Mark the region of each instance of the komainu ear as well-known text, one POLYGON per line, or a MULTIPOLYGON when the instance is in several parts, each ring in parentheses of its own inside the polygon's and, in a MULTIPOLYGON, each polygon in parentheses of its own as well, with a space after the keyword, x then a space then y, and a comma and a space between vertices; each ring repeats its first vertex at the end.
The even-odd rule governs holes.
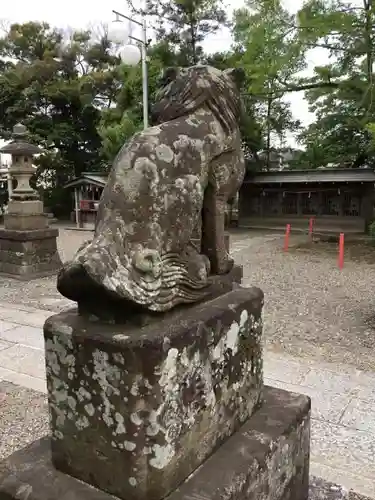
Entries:
POLYGON ((246 78, 246 74, 243 68, 231 68, 224 71, 228 76, 230 76, 235 83, 239 89, 241 89, 244 83, 246 78))

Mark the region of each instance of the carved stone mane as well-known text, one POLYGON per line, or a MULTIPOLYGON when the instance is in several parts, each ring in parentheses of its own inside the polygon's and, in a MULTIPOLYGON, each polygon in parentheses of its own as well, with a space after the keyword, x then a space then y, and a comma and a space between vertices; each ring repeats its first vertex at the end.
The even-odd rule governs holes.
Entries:
POLYGON ((227 70, 223 72, 206 66, 195 66, 188 68, 171 68, 166 71, 162 81, 163 85, 157 96, 157 103, 153 109, 154 118, 160 123, 170 121, 193 113, 200 108, 207 107, 219 121, 227 133, 231 134, 238 130, 238 123, 243 111, 243 104, 237 86, 228 85, 228 76, 240 86, 242 70, 234 69, 227 70))
POLYGON ((159 124, 135 135, 121 150, 115 160, 100 202, 93 240, 81 247, 71 262, 66 264, 58 276, 58 290, 69 299, 82 303, 101 297, 129 306, 134 304, 151 311, 166 311, 181 303, 195 302, 206 296, 211 274, 223 274, 229 272, 233 263, 225 251, 224 236, 224 211, 227 200, 235 195, 241 185, 245 170, 239 128, 241 105, 237 70, 222 71, 206 66, 196 66, 186 69, 168 70, 152 113, 159 124), (202 248, 197 248, 191 240, 202 241, 202 248))

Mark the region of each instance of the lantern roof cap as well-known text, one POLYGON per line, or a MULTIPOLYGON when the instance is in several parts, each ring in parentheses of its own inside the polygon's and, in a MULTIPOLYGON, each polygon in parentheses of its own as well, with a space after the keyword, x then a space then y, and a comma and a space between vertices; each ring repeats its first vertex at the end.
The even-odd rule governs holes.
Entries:
POLYGON ((23 124, 19 123, 13 127, 13 141, 12 141, 0 149, 0 153, 8 154, 13 155, 21 155, 30 156, 41 153, 41 149, 33 144, 30 143, 26 140, 28 132, 26 127, 23 124))

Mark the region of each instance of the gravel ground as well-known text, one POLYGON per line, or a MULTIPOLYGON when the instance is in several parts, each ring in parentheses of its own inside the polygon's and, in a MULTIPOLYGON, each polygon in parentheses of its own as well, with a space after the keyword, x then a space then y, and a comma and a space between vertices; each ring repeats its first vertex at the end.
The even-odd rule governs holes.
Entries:
MULTIPOLYGON (((4 301, 54 311, 59 311, 75 304, 60 295, 57 291, 56 286, 56 277, 50 277, 26 282, 10 279, 0 277, 0 301, 4 301)), ((84 231, 60 229, 60 231, 57 243, 60 256, 63 262, 70 259, 81 244, 92 237, 92 231, 84 231)))
POLYGON ((49 422, 46 395, 17 386, 5 381, 0 381, 0 460, 6 457, 18 449, 49 433, 49 422))
MULTIPOLYGON (((287 253, 282 252, 283 238, 279 234, 237 231, 233 231, 231 240, 233 253, 236 262, 244 266, 244 284, 258 286, 265 292, 264 333, 267 350, 276 352, 285 351, 294 356, 321 361, 352 364, 359 368, 375 370, 375 357, 373 351, 375 336, 375 264, 347 260, 342 273, 337 269, 335 256, 313 251, 291 251, 287 253)), ((0 384, 0 459, 49 432, 47 404, 45 396, 37 392, 15 386, 3 380, 0 384)), ((73 304, 56 293, 56 278, 47 278, 26 283, 0 278, 0 300, 54 311, 58 311, 73 304)), ((311 478, 311 500, 367 500, 362 497, 315 478, 311 478)), ((91 232, 68 230, 61 230, 58 245, 63 260, 69 259, 81 243, 91 237, 91 232)))
MULTIPOLYGON (((343 272, 337 269, 335 255, 312 251, 297 252, 292 250, 287 253, 282 251, 283 235, 263 232, 233 230, 231 238, 231 245, 236 262, 244 266, 244 283, 261 287, 265 293, 264 332, 268 350, 283 351, 295 356, 322 361, 351 364, 362 369, 375 370, 375 357, 372 352, 375 341, 375 264, 346 260, 343 272)), ((47 278, 24 283, 0 278, 0 301, 6 301, 54 311, 58 311, 74 304, 59 295, 56 289, 56 278, 47 278)), ((61 229, 58 244, 62 260, 69 259, 81 243, 91 237, 92 232, 61 229)))
POLYGON ((285 351, 292 355, 319 361, 350 364, 362 369, 375 370, 375 357, 372 352, 375 341, 375 265, 347 260, 342 271, 337 268, 336 255, 327 255, 320 252, 282 252, 283 236, 238 231, 234 234, 233 243, 235 260, 244 265, 244 283, 261 287, 265 293, 264 332, 268 350, 285 351), (243 246, 242 250, 235 251, 243 246))

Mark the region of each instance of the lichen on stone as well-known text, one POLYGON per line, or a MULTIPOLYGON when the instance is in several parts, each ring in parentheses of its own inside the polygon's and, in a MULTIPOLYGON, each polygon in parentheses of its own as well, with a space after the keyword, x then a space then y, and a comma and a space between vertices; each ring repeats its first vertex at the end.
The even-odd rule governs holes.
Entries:
POLYGON ((224 238, 224 207, 226 202, 235 196, 244 178, 245 168, 240 131, 242 107, 237 70, 222 71, 208 66, 193 66, 172 71, 158 93, 153 113, 157 125, 137 133, 122 147, 115 160, 100 202, 93 240, 82 246, 71 261, 65 264, 58 277, 58 289, 64 295, 89 309, 95 315, 104 301, 122 300, 125 308, 133 303, 151 311, 164 312, 182 303, 193 303, 207 296, 211 274, 226 274, 234 264, 226 252, 224 238), (87 294, 90 289, 96 292, 91 295, 87 294), (216 226, 214 231, 208 230, 211 226, 216 226))

